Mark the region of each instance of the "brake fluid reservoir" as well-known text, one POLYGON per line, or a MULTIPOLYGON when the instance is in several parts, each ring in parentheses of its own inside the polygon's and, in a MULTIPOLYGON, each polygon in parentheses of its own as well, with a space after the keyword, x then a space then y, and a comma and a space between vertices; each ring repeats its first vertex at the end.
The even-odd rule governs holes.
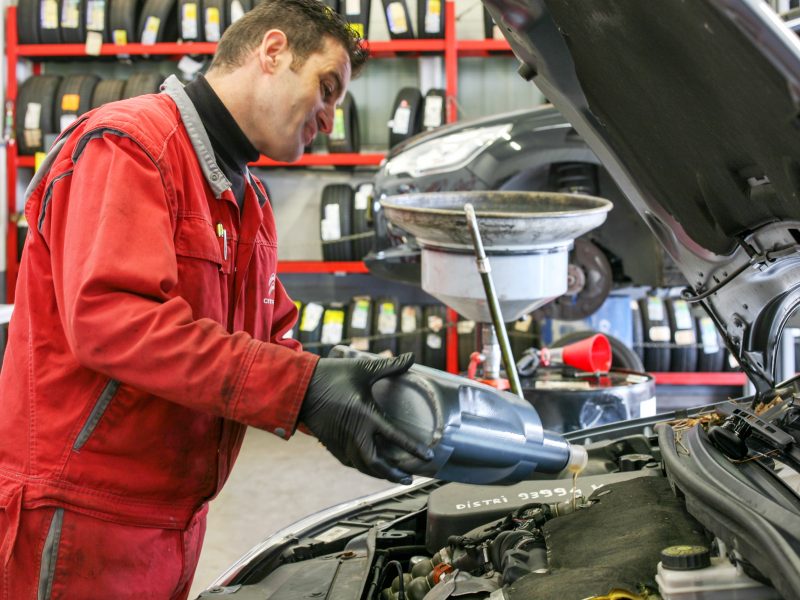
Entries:
MULTIPOLYGON (((388 457, 406 472, 447 481, 475 484, 504 484, 527 480, 533 472, 556 473, 568 468, 579 472, 587 463, 587 454, 582 446, 571 445, 559 434, 544 430, 537 411, 526 401, 514 395, 459 376, 415 364, 405 374, 380 380, 373 386, 373 396, 389 420, 409 436, 433 449, 435 457, 429 461, 420 460, 395 447, 385 450, 388 457)), ((331 353, 331 357, 378 357, 338 345, 331 353)))

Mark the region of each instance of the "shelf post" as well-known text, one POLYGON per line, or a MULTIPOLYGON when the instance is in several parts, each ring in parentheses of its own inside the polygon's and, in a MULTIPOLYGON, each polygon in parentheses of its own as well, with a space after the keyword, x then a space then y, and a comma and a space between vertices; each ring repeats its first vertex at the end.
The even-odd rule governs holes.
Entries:
MULTIPOLYGON (((16 211, 16 192, 17 174, 16 170, 17 148, 13 128, 5 144, 6 162, 6 198, 7 214, 5 219, 6 231, 6 254, 5 258, 6 284, 5 294, 7 303, 14 303, 14 291, 19 267, 17 257, 17 241, 18 233, 16 222, 11 220, 16 211)), ((5 100, 6 104, 3 109, 4 130, 5 127, 6 106, 12 106, 12 114, 16 114, 16 103, 18 87, 17 80, 18 42, 16 24, 16 6, 9 6, 6 10, 5 34, 6 38, 6 87, 5 100)), ((15 127, 12 121, 11 128, 15 127)))

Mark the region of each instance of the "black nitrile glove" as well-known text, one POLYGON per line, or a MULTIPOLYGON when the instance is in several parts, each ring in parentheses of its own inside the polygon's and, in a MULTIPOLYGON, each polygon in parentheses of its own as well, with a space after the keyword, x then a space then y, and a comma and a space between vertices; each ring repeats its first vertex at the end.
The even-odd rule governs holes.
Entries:
POLYGON ((368 475, 406 484, 411 483, 411 476, 388 462, 382 455, 376 442, 376 436, 423 460, 430 460, 434 453, 423 444, 418 444, 389 422, 373 399, 371 388, 373 384, 382 378, 406 372, 414 362, 413 354, 408 353, 395 358, 371 359, 323 358, 317 364, 300 411, 300 420, 342 464, 353 467, 368 475))

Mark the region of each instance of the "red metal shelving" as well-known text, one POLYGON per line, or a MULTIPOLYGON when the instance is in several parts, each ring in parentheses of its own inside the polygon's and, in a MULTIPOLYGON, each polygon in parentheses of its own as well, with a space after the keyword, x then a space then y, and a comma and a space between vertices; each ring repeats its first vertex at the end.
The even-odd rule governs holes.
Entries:
MULTIPOLYGON (((272 160, 262 156, 259 160, 252 164, 252 166, 271 167, 302 167, 325 166, 378 166, 385 157, 385 153, 353 154, 346 154, 306 154, 294 163, 285 163, 272 160)), ((17 167, 30 168, 35 167, 35 156, 18 156, 16 160, 17 167)))
POLYGON ((278 272, 282 274, 293 273, 306 273, 361 274, 370 273, 364 263, 360 261, 345 261, 337 262, 333 261, 329 262, 319 261, 278 261, 278 272))
POLYGON ((511 48, 509 44, 506 40, 483 39, 477 39, 473 40, 456 40, 456 49, 458 56, 484 56, 493 53, 511 53, 511 48))

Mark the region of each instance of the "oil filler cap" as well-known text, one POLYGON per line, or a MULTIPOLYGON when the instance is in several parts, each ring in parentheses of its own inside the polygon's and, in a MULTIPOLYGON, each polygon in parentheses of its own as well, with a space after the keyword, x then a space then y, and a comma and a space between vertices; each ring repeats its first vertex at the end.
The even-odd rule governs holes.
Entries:
POLYGON ((661 552, 661 560, 663 567, 667 569, 685 571, 705 568, 710 566, 710 552, 708 548, 704 546, 684 545, 678 545, 665 548, 661 552))

